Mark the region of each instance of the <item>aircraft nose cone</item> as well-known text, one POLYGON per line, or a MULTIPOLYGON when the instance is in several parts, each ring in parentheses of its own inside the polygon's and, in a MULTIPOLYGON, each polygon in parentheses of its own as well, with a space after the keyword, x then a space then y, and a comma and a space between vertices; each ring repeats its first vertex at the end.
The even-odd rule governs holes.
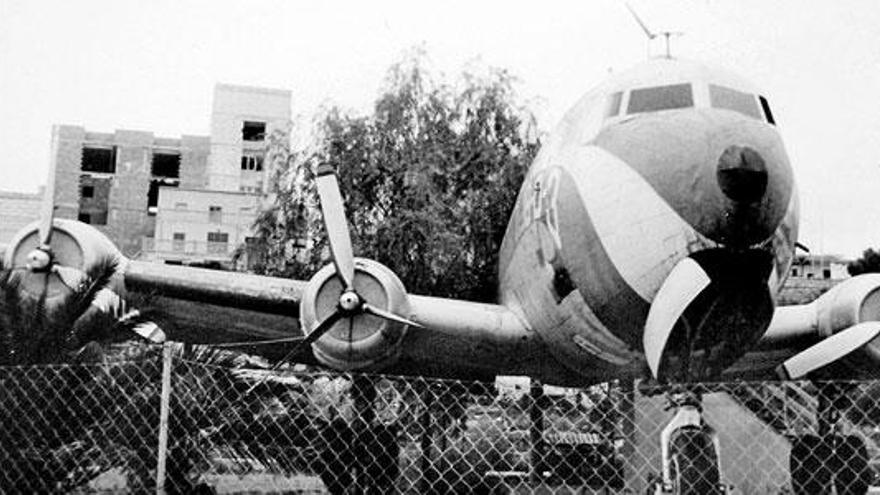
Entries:
POLYGON ((760 201, 766 192, 768 180, 767 170, 764 160, 759 153, 750 147, 729 146, 724 151, 719 159, 716 171, 718 183, 724 195, 735 202, 746 203, 752 203, 760 201))

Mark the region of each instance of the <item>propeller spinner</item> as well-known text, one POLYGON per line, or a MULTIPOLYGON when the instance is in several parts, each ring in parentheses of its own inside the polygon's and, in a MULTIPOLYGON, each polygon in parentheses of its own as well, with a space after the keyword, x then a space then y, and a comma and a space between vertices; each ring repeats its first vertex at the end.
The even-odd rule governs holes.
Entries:
POLYGON ((376 317, 392 322, 413 327, 423 327, 420 324, 371 303, 355 288, 355 261, 342 199, 335 170, 331 164, 325 163, 318 167, 316 181, 320 204, 335 269, 335 275, 341 283, 342 289, 337 299, 334 311, 313 327, 279 363, 280 364, 294 356, 307 351, 309 347, 334 327, 336 323, 345 318, 349 318, 349 342, 356 317, 364 314, 376 317))

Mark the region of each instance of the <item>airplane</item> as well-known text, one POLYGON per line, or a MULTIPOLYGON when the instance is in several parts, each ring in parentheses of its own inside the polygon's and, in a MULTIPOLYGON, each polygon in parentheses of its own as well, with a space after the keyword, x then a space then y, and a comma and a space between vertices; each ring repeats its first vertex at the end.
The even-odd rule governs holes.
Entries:
MULTIPOLYGON (((490 304, 409 294, 394 272, 378 262, 354 256, 334 165, 319 166, 316 182, 333 261, 305 281, 126 260, 106 237, 91 226, 71 220, 53 219, 51 191, 40 221, 23 229, 6 249, 4 265, 16 271, 24 297, 45 297, 47 306, 63 301, 91 265, 109 257, 119 262, 115 278, 99 305, 106 312, 133 293, 151 294, 189 332, 169 337, 199 344, 252 338, 271 343, 290 360, 341 370, 489 380, 498 375, 526 375, 551 385, 582 386, 614 379, 685 383, 738 379, 798 379, 829 369, 847 378, 877 376, 880 353, 880 275, 861 275, 845 280, 810 304, 776 307, 776 298, 789 272, 797 244, 799 213, 796 180, 768 100, 758 88, 735 73, 697 62, 673 58, 655 58, 610 76, 573 105, 536 157, 522 184, 500 251, 498 301, 490 304), (195 314, 182 301, 209 305, 212 311, 195 314)), ((684 401, 662 437, 664 490, 677 482, 667 458, 675 452, 675 432, 695 429, 712 435, 693 402, 684 401)))

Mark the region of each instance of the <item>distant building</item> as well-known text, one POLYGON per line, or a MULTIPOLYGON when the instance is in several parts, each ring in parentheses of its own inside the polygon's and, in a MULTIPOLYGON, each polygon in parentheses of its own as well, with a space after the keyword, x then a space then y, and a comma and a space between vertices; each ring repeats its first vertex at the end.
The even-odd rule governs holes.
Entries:
POLYGON ((812 279, 835 280, 842 280, 850 277, 847 268, 849 260, 837 255, 798 255, 793 262, 790 273, 790 277, 796 279, 812 279))
POLYGON ((0 246, 7 245, 18 231, 29 223, 36 221, 39 217, 43 195, 42 189, 37 193, 28 193, 8 192, 0 191, 0 246))
POLYGON ((267 136, 278 130, 286 132, 290 119, 290 91, 219 84, 215 86, 210 136, 183 136, 179 138, 163 138, 144 131, 118 130, 112 133, 90 132, 78 126, 61 125, 53 127, 52 158, 56 171, 55 203, 57 217, 76 219, 91 224, 106 234, 127 257, 179 264, 201 264, 229 267, 234 249, 246 240, 259 209, 269 172, 265 164, 267 136))
POLYGON ((194 264, 206 266, 223 266, 228 263, 234 250, 248 241, 253 223, 260 206, 260 197, 251 193, 175 188, 163 188, 160 196, 155 236, 146 240, 144 254, 146 259, 174 264, 194 264))

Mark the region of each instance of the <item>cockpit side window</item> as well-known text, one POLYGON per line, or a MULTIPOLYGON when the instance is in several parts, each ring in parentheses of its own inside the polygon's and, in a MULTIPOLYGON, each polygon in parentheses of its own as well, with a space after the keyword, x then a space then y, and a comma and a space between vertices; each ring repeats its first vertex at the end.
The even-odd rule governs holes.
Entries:
POLYGON ((618 91, 608 96, 607 101, 606 112, 605 117, 608 118, 617 116, 620 110, 622 99, 623 92, 618 91))
POLYGON ((694 107, 692 87, 688 83, 671 85, 637 89, 632 90, 630 94, 627 110, 628 114, 683 108, 694 107))
POLYGON ((730 88, 709 84, 710 103, 713 108, 718 108, 732 110, 753 118, 760 120, 761 116, 755 96, 751 94, 742 92, 730 88))
POLYGON ((774 125, 776 124, 768 102, 766 98, 762 96, 759 96, 760 103, 766 119, 768 123, 774 125))

